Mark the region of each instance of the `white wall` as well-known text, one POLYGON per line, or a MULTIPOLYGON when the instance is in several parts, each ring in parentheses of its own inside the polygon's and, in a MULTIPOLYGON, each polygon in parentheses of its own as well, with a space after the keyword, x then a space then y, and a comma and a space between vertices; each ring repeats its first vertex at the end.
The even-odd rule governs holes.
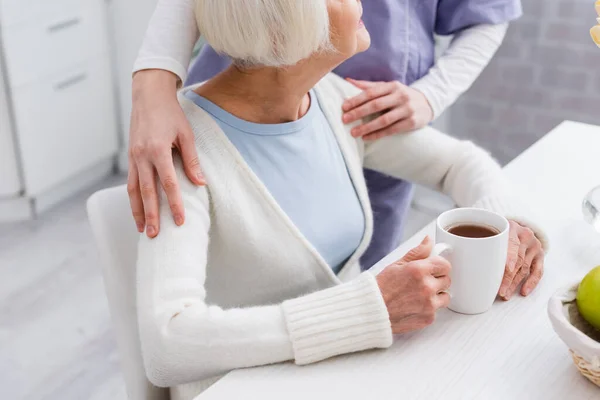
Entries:
POLYGON ((600 125, 600 51, 590 38, 589 30, 595 23, 596 14, 591 0, 523 0, 523 6, 525 15, 510 26, 505 42, 492 62, 472 88, 452 109, 451 134, 471 139, 490 150, 502 162, 508 162, 562 121, 568 119, 600 125))

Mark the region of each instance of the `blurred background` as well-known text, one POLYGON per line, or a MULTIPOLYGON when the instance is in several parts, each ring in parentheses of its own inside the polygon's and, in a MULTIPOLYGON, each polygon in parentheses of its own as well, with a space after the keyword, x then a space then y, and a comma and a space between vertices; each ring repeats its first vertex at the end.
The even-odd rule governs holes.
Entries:
MULTIPOLYGON (((130 85, 132 65, 156 0, 0 0, 0 399, 122 399, 126 398, 104 293, 99 261, 85 212, 85 199, 97 189, 125 183, 131 90, 130 85)), ((503 164, 507 163, 565 119, 600 124, 600 51, 590 43, 589 29, 595 22, 592 0, 524 0, 525 17, 512 24, 504 44, 472 89, 436 122, 437 127, 458 137, 471 139, 486 148, 503 164)), ((446 199, 419 188, 405 235, 410 236, 450 205, 446 199)), ((440 38, 438 49, 441 53, 450 38, 440 38)))

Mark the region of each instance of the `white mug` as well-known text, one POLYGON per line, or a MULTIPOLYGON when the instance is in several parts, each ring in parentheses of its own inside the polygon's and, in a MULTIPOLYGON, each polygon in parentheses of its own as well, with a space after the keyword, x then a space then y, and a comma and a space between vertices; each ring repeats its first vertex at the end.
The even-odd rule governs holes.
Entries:
POLYGON ((506 218, 487 210, 471 208, 460 208, 445 212, 438 217, 436 227, 436 244, 431 255, 439 255, 449 260, 452 265, 450 294, 451 298, 449 309, 459 313, 468 314, 478 314, 486 312, 492 307, 500 287, 503 278, 507 256, 509 236, 509 224, 506 218), (448 232, 448 229, 462 224, 486 226, 492 228, 500 233, 493 236, 481 238, 474 238, 459 236, 448 232))

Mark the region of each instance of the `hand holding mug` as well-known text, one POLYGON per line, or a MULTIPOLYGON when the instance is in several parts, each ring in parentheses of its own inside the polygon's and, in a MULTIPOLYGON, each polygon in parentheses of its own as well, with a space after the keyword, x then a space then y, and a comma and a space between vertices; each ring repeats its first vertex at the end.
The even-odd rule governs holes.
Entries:
POLYGON ((450 301, 450 297, 446 291, 450 287, 451 281, 450 277, 451 267, 450 262, 441 257, 430 257, 434 242, 427 236, 419 246, 413 249, 400 260, 386 267, 376 278, 389 314, 393 333, 398 334, 425 328, 434 322, 437 310, 447 307, 450 301))

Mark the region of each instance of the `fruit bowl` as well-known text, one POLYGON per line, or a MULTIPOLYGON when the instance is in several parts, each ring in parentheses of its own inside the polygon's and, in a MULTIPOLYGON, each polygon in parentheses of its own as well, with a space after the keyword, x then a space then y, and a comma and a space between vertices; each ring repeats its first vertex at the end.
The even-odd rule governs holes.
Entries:
POLYGON ((550 300, 548 306, 548 313, 554 330, 570 350, 574 362, 579 371, 587 378, 600 387, 600 332, 587 323, 581 316, 578 311, 576 301, 575 301, 579 284, 578 283, 559 290, 550 300))

